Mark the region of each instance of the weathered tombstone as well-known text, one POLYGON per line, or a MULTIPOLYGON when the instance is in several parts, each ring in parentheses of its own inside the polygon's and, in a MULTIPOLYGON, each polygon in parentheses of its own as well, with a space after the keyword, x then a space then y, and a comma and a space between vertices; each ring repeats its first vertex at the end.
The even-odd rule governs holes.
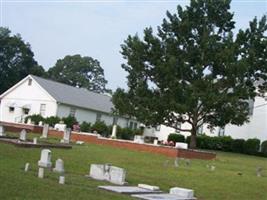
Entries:
POLYGON ((211 171, 215 171, 216 167, 212 165, 211 164, 210 169, 211 171))
POLYGON ((155 138, 153 144, 156 145, 158 145, 158 140, 156 139, 155 138))
POLYGON ((194 198, 194 191, 190 189, 188 189, 177 187, 172 187, 174 188, 170 188, 170 192, 168 193, 172 194, 186 198, 191 199, 189 198, 194 198))
POLYGON ((49 129, 49 124, 44 124, 42 132, 42 134, 41 138, 47 138, 49 129))
POLYGON ((35 138, 37 137, 33 138, 33 144, 37 144, 37 138, 35 138))
POLYGON ((111 166, 110 169, 109 174, 110 178, 109 181, 114 184, 123 185, 127 182, 125 182, 126 175, 126 171, 125 169, 113 166, 111 166))
POLYGON ((117 125, 113 125, 111 138, 115 138, 114 139, 116 138, 117 129, 117 125))
POLYGON ((71 130, 72 129, 68 128, 66 130, 65 128, 63 139, 60 141, 63 143, 67 143, 67 145, 70 141, 71 134, 71 130))
POLYGON ((22 131, 21 129, 19 140, 26 141, 26 137, 27 133, 25 129, 23 129, 22 131))
POLYGON ((163 192, 159 190, 152 190, 140 187, 134 186, 98 186, 98 188, 113 192, 123 194, 131 194, 129 195, 134 194, 158 194, 163 192))
POLYGON ((44 178, 44 168, 40 167, 38 171, 38 178, 44 178))
POLYGON ((64 173, 64 161, 61 159, 57 159, 55 164, 55 168, 53 170, 54 172, 63 173, 64 173))
POLYGON ((3 126, 0 125, 0 136, 6 136, 5 130, 3 126))
POLYGON ((91 164, 90 169, 89 176, 92 178, 99 180, 105 180, 105 169, 104 165, 100 164, 91 164))
POLYGON ((55 124, 54 128, 59 131, 65 131, 67 127, 66 128, 66 123, 65 125, 63 121, 61 124, 61 122, 57 124, 55 124))
POLYGON ((31 120, 31 118, 28 118, 27 123, 28 125, 32 125, 31 120))
POLYGON ((180 158, 176 157, 174 162, 174 166, 177 167, 179 167, 179 159, 180 158))
POLYGON ((30 163, 26 163, 25 166, 24 171, 27 172, 28 172, 30 165, 30 163))
POLYGON ((48 149, 43 149, 41 152, 41 157, 39 161, 38 160, 38 165, 39 167, 50 168, 52 166, 51 157, 51 151, 48 149))
POLYGON ((65 184, 65 176, 59 176, 59 184, 65 184))
POLYGON ((39 121, 38 125, 41 126, 43 126, 43 122, 41 121, 39 121))

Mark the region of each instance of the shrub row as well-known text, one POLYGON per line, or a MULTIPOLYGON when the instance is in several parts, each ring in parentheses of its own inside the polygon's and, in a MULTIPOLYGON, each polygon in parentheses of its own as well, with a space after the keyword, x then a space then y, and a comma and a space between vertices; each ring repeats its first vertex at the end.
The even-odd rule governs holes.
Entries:
POLYGON ((30 120, 31 118, 31 122, 36 125, 37 125, 42 121, 44 123, 49 124, 49 126, 54 126, 61 121, 62 121, 66 124, 68 128, 72 128, 74 124, 77 124, 77 121, 75 117, 70 116, 61 118, 53 116, 45 118, 42 116, 38 114, 34 114, 34 115, 27 116, 24 121, 25 121, 26 124, 29 118, 30 120))
MULTIPOLYGON (((262 142, 262 144, 260 144, 260 140, 255 138, 246 140, 242 139, 234 139, 229 136, 217 137, 212 137, 204 135, 199 135, 201 136, 197 136, 196 141, 197 139, 197 148, 202 149, 219 150, 223 151, 230 152, 242 153, 252 155, 262 155, 267 156, 267 141, 262 142)), ((190 144, 190 136, 186 138, 186 143, 190 144)))

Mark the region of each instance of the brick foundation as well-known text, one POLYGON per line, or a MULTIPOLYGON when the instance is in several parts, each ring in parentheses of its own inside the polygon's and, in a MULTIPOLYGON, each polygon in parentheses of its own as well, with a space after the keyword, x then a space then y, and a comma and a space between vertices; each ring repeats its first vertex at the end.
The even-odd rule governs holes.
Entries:
MULTIPOLYGON (((157 146, 150 144, 141 144, 135 143, 131 141, 119 140, 104 138, 100 137, 100 138, 93 134, 87 134, 72 132, 71 140, 76 141, 83 141, 88 143, 92 143, 102 145, 107 145, 119 148, 128 149, 138 151, 147 152, 164 155, 170 157, 179 157, 191 159, 199 159, 210 160, 216 158, 216 153, 204 151, 188 149, 178 149, 173 147, 165 146, 157 146)), ((22 130, 23 128, 31 131, 37 133, 42 133, 42 127, 38 126, 20 124, 4 123, 0 124, 4 125, 7 131, 12 131, 16 132, 22 130)), ((63 131, 49 130, 49 135, 53 136, 62 137, 63 135, 63 131)))

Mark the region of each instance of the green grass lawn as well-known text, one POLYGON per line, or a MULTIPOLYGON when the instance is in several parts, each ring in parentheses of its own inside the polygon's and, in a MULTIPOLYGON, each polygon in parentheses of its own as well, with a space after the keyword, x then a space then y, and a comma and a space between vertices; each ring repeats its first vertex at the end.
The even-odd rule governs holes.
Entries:
MULTIPOLYGON (((24 148, 16 147, 10 144, 0 143, 0 199, 78 199, 97 200, 103 199, 116 200, 133 199, 128 196, 108 192, 97 189, 97 186, 109 184, 106 182, 95 181, 84 176, 89 173, 89 167, 91 163, 109 163, 127 169, 127 174, 126 178, 130 185, 136 185, 139 183, 158 185, 162 190, 167 192, 170 187, 176 186, 194 189, 198 199, 213 200, 225 200, 229 199, 234 200, 267 200, 267 159, 265 158, 229 153, 218 152, 216 161, 191 160, 191 167, 186 167, 184 160, 178 168, 174 168, 174 159, 159 155, 147 153, 138 152, 106 146, 90 144, 78 145, 74 145, 72 149, 52 149, 52 159, 53 164, 58 157, 64 160, 66 175, 65 173, 66 185, 58 185, 58 175, 47 171, 45 172, 46 179, 37 179, 37 163, 40 157, 41 149, 35 148, 24 148), (265 169, 262 177, 256 177, 256 168, 259 166, 265 169), (31 163, 31 170, 26 173, 23 170, 26 162, 31 163), (209 171, 206 165, 212 165, 216 166, 216 171, 209 171), (168 159, 169 165, 164 164, 168 159), (241 172, 242 176, 237 174, 241 172)), ((30 138, 40 135, 29 134, 30 138)), ((58 139, 53 138, 48 140, 55 142, 58 139)))

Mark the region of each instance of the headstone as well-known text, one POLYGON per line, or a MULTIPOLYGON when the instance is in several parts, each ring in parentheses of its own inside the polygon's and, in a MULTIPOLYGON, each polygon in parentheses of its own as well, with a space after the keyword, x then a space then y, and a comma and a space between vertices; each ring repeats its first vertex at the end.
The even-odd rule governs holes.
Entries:
POLYGON ((27 172, 28 172, 30 165, 30 163, 26 163, 25 166, 24 171, 27 172))
POLYGON ((55 168, 53 170, 54 172, 63 173, 64 173, 64 161, 61 159, 57 159, 55 164, 55 168))
POLYGON ((51 157, 51 151, 48 149, 43 149, 41 153, 41 157, 39 161, 38 160, 38 165, 39 167, 50 168, 52 166, 51 157))
POLYGON ((5 130, 3 126, 0 125, 0 136, 6 136, 5 130))
POLYGON ((212 165, 211 164, 210 169, 211 171, 215 171, 216 167, 212 165))
POLYGON ((67 127, 66 128, 66 124, 57 123, 59 124, 55 124, 54 128, 59 131, 65 131, 67 127))
POLYGON ((174 162, 174 166, 177 167, 179 167, 179 159, 180 158, 176 157, 174 162))
POLYGON ((42 132, 42 134, 41 138, 47 138, 49 129, 49 124, 44 124, 42 132))
POLYGON ((44 178, 44 168, 40 167, 38 171, 38 178, 44 178))
POLYGON ((28 118, 27 123, 28 125, 32 125, 31 120, 31 118, 28 118))
POLYGON ((119 193, 122 194, 147 194, 156 193, 154 194, 163 193, 159 190, 151 190, 135 186, 98 186, 98 188, 113 192, 119 193))
POLYGON ((160 189, 158 186, 154 186, 145 184, 138 184, 138 187, 143 188, 148 190, 157 191, 160 189))
POLYGON ((105 180, 115 184, 122 185, 123 185, 127 182, 125 182, 126 172, 123 168, 116 167, 109 164, 104 164, 106 165, 100 164, 91 164, 89 176, 97 180, 105 180))
POLYGON ((136 143, 143 144, 144 142, 144 137, 140 135, 135 135, 134 138, 134 142, 136 143))
POLYGON ((190 189, 188 189, 177 187, 172 187, 174 188, 170 188, 170 192, 168 193, 183 197, 188 198, 193 198, 194 196, 194 191, 190 189))
POLYGON ((22 131, 21 129, 19 140, 26 141, 26 137, 27 133, 25 129, 23 129, 22 131))
POLYGON ((153 143, 155 144, 153 145, 158 145, 158 140, 156 138, 153 143))
POLYGON ((115 138, 114 139, 116 138, 117 129, 117 125, 113 125, 111 138, 115 138))
POLYGON ((38 125, 41 126, 43 126, 43 122, 41 121, 39 121, 38 125))
POLYGON ((69 128, 65 129, 64 133, 63 140, 60 141, 63 143, 67 143, 67 145, 70 141, 71 134, 71 130, 72 129, 69 128))
POLYGON ((177 142, 176 141, 175 148, 186 149, 188 149, 188 144, 187 143, 177 142))
POLYGON ((59 184, 65 184, 65 177, 63 176, 59 176, 59 184))
POLYGON ((37 137, 33 138, 33 144, 37 144, 37 138, 35 138, 37 137))
POLYGON ((107 180, 114 184, 122 185, 126 184, 125 180, 126 176, 126 171, 125 169, 113 166, 110 167, 109 176, 109 180, 107 180))

